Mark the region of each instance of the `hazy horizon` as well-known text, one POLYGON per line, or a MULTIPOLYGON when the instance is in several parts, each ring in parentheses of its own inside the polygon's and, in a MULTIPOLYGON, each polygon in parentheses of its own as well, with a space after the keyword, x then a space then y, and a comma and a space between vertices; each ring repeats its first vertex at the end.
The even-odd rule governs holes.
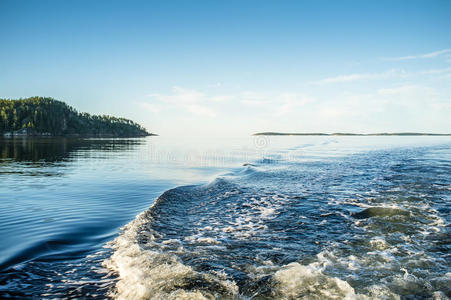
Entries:
POLYGON ((283 132, 422 132, 451 133, 451 1, 390 1, 366 2, 290 1, 282 2, 238 1, 216 2, 199 1, 147 2, 136 1, 131 5, 118 1, 81 1, 73 2, 51 1, 0 1, 0 36, 3 44, 0 50, 0 98, 23 98, 33 96, 49 96, 65 102, 79 110, 95 114, 107 114, 129 118, 145 126, 149 131, 166 136, 248 135, 264 131, 283 132))

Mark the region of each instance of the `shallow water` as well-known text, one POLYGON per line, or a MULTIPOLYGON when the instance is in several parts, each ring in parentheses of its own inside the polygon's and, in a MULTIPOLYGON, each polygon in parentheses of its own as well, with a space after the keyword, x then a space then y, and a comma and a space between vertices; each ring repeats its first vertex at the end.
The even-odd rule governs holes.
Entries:
POLYGON ((293 137, 287 136, 226 139, 167 139, 159 137, 140 139, 46 139, 0 140, 0 297, 37 298, 204 299, 445 299, 451 296, 450 242, 451 140, 447 137, 293 137))

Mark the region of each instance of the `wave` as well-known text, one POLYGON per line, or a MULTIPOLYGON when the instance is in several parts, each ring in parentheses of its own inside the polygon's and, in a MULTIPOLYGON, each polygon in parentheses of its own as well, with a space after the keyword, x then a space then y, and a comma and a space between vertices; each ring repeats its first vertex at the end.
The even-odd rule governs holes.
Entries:
POLYGON ((389 207, 369 207, 371 208, 367 208, 360 212, 354 214, 353 216, 360 219, 375 217, 382 217, 401 216, 406 216, 406 217, 410 216, 410 212, 402 209, 389 207))
MULTIPOLYGON (((115 251, 110 258, 104 261, 104 266, 117 272, 120 276, 115 290, 110 296, 119 299, 214 299, 220 296, 231 296, 237 293, 237 285, 217 275, 198 272, 182 263, 177 255, 163 252, 164 248, 181 247, 177 240, 168 241, 158 244, 156 238, 161 235, 145 228, 149 221, 147 213, 142 213, 132 222, 124 227, 120 236, 108 245, 115 251)), ((184 251, 180 248, 175 251, 184 251)))
POLYGON ((248 165, 234 173, 219 177, 207 185, 177 187, 167 191, 157 198, 152 206, 123 228, 119 236, 108 244, 114 253, 102 263, 119 277, 110 296, 119 299, 398 299, 413 297, 431 299, 446 299, 450 294, 451 278, 448 265, 449 229, 447 220, 441 217, 440 211, 446 211, 446 202, 436 200, 447 195, 447 168, 428 168, 409 158, 412 151, 391 153, 397 163, 384 152, 367 153, 333 160, 285 164, 281 159, 274 167, 263 161, 248 165), (431 178, 435 178, 435 185, 430 184, 431 178))
MULTIPOLYGON (((160 241, 163 235, 154 231, 147 226, 151 220, 151 212, 147 211, 139 215, 135 220, 124 227, 120 236, 108 245, 114 250, 114 254, 108 259, 104 261, 104 266, 118 273, 119 278, 114 291, 109 295, 116 299, 275 299, 367 299, 366 297, 356 294, 354 290, 347 282, 335 277, 330 277, 323 274, 321 270, 321 263, 314 263, 305 266, 295 262, 282 266, 274 266, 270 264, 267 266, 248 270, 253 278, 252 282, 247 283, 247 296, 240 293, 237 282, 223 272, 206 270, 197 272, 193 267, 183 264, 180 257, 186 254, 181 241, 174 239, 160 241)), ((195 240, 199 244, 217 244, 206 238, 195 240)), ((168 198, 160 197, 156 204, 168 198)), ((175 192, 173 190, 165 193, 175 192)))

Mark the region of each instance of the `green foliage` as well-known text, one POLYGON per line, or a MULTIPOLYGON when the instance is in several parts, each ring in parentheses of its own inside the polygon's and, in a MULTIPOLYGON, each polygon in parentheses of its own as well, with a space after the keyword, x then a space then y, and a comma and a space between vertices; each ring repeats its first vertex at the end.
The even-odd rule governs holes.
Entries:
POLYGON ((11 132, 23 129, 35 134, 49 134, 54 136, 71 135, 85 135, 122 137, 145 136, 150 134, 144 128, 130 120, 124 118, 120 118, 104 115, 103 116, 91 115, 87 113, 80 113, 63 102, 51 98, 39 97, 33 97, 29 98, 16 100, 0 99, 0 133, 11 132))

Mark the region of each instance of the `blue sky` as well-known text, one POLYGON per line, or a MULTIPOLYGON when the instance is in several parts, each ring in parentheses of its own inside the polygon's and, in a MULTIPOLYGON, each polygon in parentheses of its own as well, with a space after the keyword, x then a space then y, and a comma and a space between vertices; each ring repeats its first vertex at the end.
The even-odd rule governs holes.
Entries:
POLYGON ((64 101, 82 111, 127 117, 162 135, 246 135, 258 131, 335 132, 423 131, 451 132, 451 1, 136 1, 0 1, 0 98, 13 98, 33 96, 50 96, 64 101))

